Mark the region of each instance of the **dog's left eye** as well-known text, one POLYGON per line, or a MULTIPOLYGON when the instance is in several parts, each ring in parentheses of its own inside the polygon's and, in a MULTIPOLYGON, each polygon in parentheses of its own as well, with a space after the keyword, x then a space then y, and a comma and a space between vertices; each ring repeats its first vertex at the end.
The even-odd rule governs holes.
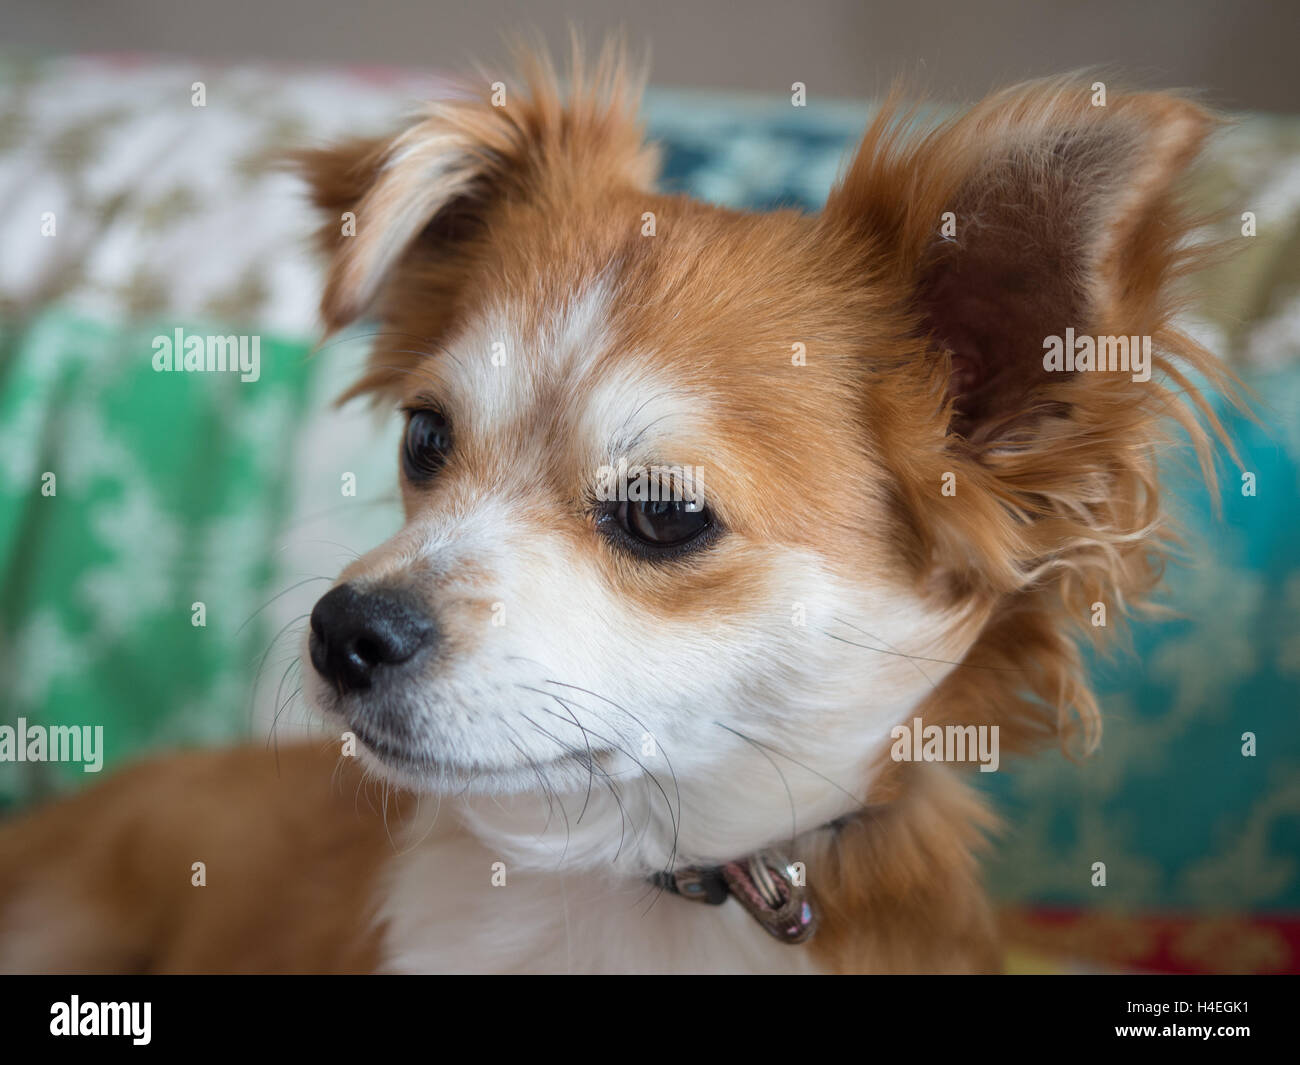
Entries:
POLYGON ((616 513, 619 524, 626 533, 639 543, 658 548, 679 547, 693 540, 710 527, 712 522, 708 510, 703 506, 682 501, 648 501, 644 502, 622 502, 616 513))
POLYGON ((418 409, 410 411, 403 448, 403 464, 407 475, 412 482, 426 481, 433 477, 445 464, 451 448, 452 440, 450 423, 441 412, 433 409, 418 409))

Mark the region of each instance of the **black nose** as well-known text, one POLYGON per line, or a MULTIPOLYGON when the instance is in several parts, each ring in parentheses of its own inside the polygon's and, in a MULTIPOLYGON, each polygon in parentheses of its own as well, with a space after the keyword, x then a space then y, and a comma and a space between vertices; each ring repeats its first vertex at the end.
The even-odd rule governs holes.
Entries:
POLYGON ((393 590, 378 589, 362 593, 346 583, 333 589, 319 600, 311 615, 310 655, 317 672, 346 691, 369 688, 378 671, 407 661, 433 642, 436 630, 433 621, 407 597, 393 590))

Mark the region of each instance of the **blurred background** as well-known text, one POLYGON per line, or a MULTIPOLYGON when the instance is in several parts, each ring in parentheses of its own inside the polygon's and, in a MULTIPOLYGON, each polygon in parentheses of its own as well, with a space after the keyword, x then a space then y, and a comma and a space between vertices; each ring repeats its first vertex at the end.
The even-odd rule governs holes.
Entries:
MULTIPOLYGON (((1294 971, 1300 969, 1300 277, 1300 85, 1294 61, 1298 8, 1277 2, 1013 3, 685 2, 376 2, 360 7, 322 3, 0 0, 0 571, 0 723, 103 724, 108 771, 150 751, 248 738, 267 743, 308 725, 297 691, 296 658, 307 611, 341 566, 397 528, 396 419, 330 403, 365 361, 364 328, 316 350, 319 272, 308 242, 315 223, 298 183, 277 164, 285 149, 388 128, 479 60, 509 83, 501 34, 534 26, 563 56, 571 22, 591 41, 614 28, 654 54, 647 129, 665 148, 664 185, 733 207, 819 206, 883 89, 900 73, 935 97, 941 112, 1019 78, 1097 65, 1146 87, 1188 86, 1233 116, 1193 182, 1193 196, 1223 214, 1208 236, 1229 240, 1236 256, 1197 280, 1184 324, 1232 363, 1260 396, 1259 423, 1228 416, 1257 491, 1245 496, 1235 467, 1211 493, 1176 452, 1166 458, 1171 495, 1187 533, 1189 562, 1170 571, 1166 601, 1182 616, 1138 627, 1131 650, 1095 666, 1106 720, 1102 751, 1081 767, 1052 754, 979 777, 1008 822, 988 872, 1003 911, 1015 971, 1294 971), (153 339, 184 333, 258 337, 261 379, 152 372, 153 339), (794 81, 807 85, 807 107, 790 106, 794 81), (1097 861, 1107 863, 1106 886, 1092 883, 1097 861)), ((0 763, 0 801, 9 811, 97 779, 74 764, 0 763)))
POLYGON ((9 42, 26 50, 152 52, 234 61, 369 64, 461 70, 468 55, 490 61, 502 58, 501 31, 530 26, 541 31, 557 55, 567 43, 570 22, 592 39, 622 28, 652 48, 656 85, 771 92, 799 79, 822 97, 874 97, 897 75, 917 76, 938 95, 963 100, 1015 80, 1101 63, 1165 85, 1207 88, 1222 107, 1275 111, 1300 110, 1300 81, 1294 71, 1294 49, 1300 15, 1288 0, 1246 0, 1215 3, 1202 0, 966 0, 656 0, 652 3, 629 0, 477 0, 466 4, 436 0, 382 0, 359 7, 308 0, 224 0, 219 5, 167 0, 114 0, 110 13, 91 0, 5 0, 5 30, 9 42))

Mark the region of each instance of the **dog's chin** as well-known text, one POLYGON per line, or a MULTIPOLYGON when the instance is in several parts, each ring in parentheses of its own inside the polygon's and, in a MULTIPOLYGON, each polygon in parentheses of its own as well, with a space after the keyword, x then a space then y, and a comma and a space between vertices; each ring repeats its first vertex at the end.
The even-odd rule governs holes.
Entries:
POLYGON ((548 794, 564 794, 585 789, 590 775, 602 771, 590 766, 585 755, 564 755, 552 760, 508 765, 461 764, 451 760, 423 755, 417 757, 379 742, 365 739, 358 733, 357 753, 362 764, 371 772, 406 790, 427 794, 454 795, 476 794, 502 796, 531 793, 548 794))
POLYGON ((613 752, 598 750, 565 753, 552 758, 521 758, 517 764, 499 764, 449 755, 394 740, 379 733, 341 706, 317 704, 317 712, 330 727, 349 732, 356 738, 355 757, 368 772, 408 791, 431 794, 473 794, 506 795, 534 792, 556 794, 587 789, 590 780, 608 775, 604 764, 613 752))

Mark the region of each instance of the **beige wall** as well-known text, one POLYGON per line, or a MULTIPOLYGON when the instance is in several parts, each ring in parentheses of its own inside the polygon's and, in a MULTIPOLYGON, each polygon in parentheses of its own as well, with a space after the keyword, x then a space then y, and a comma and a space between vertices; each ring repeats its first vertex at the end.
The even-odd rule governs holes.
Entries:
POLYGON ((501 30, 533 25, 556 47, 564 45, 570 20, 592 36, 623 26, 634 43, 651 43, 657 84, 788 91, 791 81, 805 81, 811 92, 858 97, 874 94, 900 71, 947 97, 968 98, 1009 80, 1096 64, 1111 65, 1142 84, 1197 87, 1222 107, 1300 111, 1299 0, 890 0, 734 0, 477 0, 468 4, 444 0, 44 0, 0 0, 0 46, 25 50, 166 52, 224 59, 275 59, 314 63, 351 62, 463 68, 471 56, 493 61, 502 54, 501 30))

